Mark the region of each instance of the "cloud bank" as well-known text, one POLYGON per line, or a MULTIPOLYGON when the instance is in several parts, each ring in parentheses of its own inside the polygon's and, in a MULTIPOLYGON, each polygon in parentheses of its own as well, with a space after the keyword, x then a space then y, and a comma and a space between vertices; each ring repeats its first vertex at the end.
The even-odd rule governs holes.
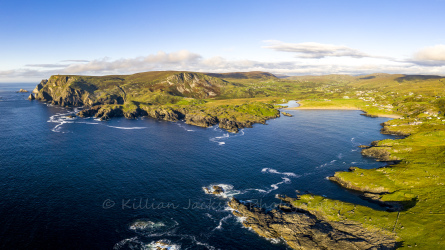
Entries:
POLYGON ((445 65, 445 45, 441 44, 437 45, 423 48, 414 54, 413 59, 409 61, 411 62, 419 65, 430 66, 440 66, 445 65))
POLYGON ((439 44, 441 45, 437 45, 424 48, 418 51, 415 55, 415 59, 420 60, 442 61, 444 61, 445 63, 445 45, 439 44))
POLYGON ((56 63, 40 64, 27 64, 23 68, 0 71, 0 82, 8 82, 31 81, 36 82, 56 74, 104 75, 129 74, 140 72, 162 70, 194 71, 199 72, 212 72, 267 71, 275 74, 296 75, 348 74, 390 73, 405 74, 428 74, 445 75, 445 45, 438 45, 421 49, 408 60, 395 60, 388 58, 371 56, 359 51, 343 46, 330 45, 315 43, 304 43, 294 44, 275 41, 264 47, 275 50, 297 53, 298 57, 291 60, 274 62, 251 60, 229 60, 220 56, 205 58, 199 54, 184 50, 168 53, 161 51, 145 56, 130 58, 112 59, 107 57, 93 60, 64 60, 56 63), (316 57, 320 60, 312 60, 316 57))
POLYGON ((296 57, 305 58, 309 58, 318 59, 328 57, 350 57, 354 58, 373 57, 358 50, 350 48, 346 46, 316 43, 315 42, 297 43, 286 43, 276 40, 267 40, 263 42, 270 44, 262 47, 277 51, 286 52, 291 52, 296 53, 296 57))

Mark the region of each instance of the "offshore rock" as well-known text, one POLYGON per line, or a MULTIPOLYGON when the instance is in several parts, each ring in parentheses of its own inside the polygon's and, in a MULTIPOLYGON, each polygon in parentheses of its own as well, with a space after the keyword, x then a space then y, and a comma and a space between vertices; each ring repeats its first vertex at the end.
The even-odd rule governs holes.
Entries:
POLYGON ((284 116, 292 117, 294 116, 290 114, 285 112, 281 112, 284 116))
POLYGON ((371 232, 358 223, 350 221, 329 221, 319 216, 308 211, 293 207, 291 198, 283 198, 284 204, 268 212, 252 203, 245 203, 232 198, 228 205, 234 210, 233 215, 244 218, 243 223, 244 226, 252 229, 262 237, 274 239, 283 239, 293 249, 357 249, 395 249, 396 243, 394 236, 380 232, 371 232))
POLYGON ((212 186, 211 188, 203 187, 204 192, 207 194, 221 195, 224 194, 225 190, 220 186, 216 185, 212 186))
POLYGON ((18 93, 28 93, 28 91, 24 89, 20 89, 20 90, 16 92, 18 93))
POLYGON ((35 100, 35 98, 33 94, 30 94, 28 98, 28 100, 35 100))

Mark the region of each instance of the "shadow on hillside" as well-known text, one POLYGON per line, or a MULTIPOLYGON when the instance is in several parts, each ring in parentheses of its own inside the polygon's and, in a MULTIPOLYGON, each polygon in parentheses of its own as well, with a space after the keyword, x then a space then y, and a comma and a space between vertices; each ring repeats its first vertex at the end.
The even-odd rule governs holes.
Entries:
POLYGON ((440 76, 434 75, 405 75, 405 76, 394 79, 398 82, 406 81, 421 80, 438 79, 445 78, 440 76))

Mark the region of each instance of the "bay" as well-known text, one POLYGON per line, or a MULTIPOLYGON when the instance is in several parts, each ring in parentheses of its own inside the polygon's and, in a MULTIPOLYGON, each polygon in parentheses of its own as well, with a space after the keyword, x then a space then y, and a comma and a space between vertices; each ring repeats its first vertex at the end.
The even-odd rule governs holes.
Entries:
POLYGON ((288 110, 293 117, 282 117, 268 121, 266 125, 257 124, 236 134, 229 133, 216 127, 204 128, 187 125, 183 121, 175 123, 150 119, 129 120, 118 118, 105 122, 89 119, 66 117, 80 110, 56 107, 37 101, 27 101, 28 94, 14 92, 20 88, 31 90, 35 84, 0 84, 0 249, 153 249, 157 241, 162 240, 179 249, 287 249, 286 244, 262 238, 242 226, 241 222, 232 215, 226 204, 230 197, 246 200, 256 200, 269 209, 279 202, 274 196, 281 193, 290 196, 308 192, 379 209, 384 209, 366 201, 328 181, 326 177, 350 167, 375 168, 384 164, 361 156, 359 146, 374 141, 393 137, 380 134, 380 123, 389 119, 362 117, 359 111, 313 110, 288 110), (228 192, 222 197, 206 194, 202 188, 221 184, 228 192))

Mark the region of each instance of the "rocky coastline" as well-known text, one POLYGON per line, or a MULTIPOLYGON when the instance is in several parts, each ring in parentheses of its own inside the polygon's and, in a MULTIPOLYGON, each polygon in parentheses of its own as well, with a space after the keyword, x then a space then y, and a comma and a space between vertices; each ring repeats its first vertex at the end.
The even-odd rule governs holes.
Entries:
MULTIPOLYGON (((293 198, 285 196, 277 196, 281 201, 280 205, 269 211, 257 206, 257 204, 241 201, 234 198, 227 203, 233 210, 234 215, 241 218, 245 227, 250 228, 262 237, 283 240, 293 249, 395 249, 399 245, 396 235, 388 231, 382 230, 370 230, 360 223, 349 220, 333 220, 317 210, 306 209, 305 206, 297 205, 301 197, 293 198)), ((346 189, 352 190, 359 193, 362 198, 386 208, 386 211, 393 212, 402 211, 411 207, 416 203, 415 199, 404 202, 382 200, 383 195, 388 194, 389 190, 383 186, 373 187, 367 187, 357 186, 341 177, 341 171, 327 178, 328 179, 346 189)), ((379 141, 373 141, 370 146, 360 145, 362 155, 366 157, 371 157, 379 161, 395 164, 399 162, 399 159, 390 153, 389 147, 379 146, 379 141)), ((351 172, 358 170, 356 167, 350 167, 348 171, 351 172)))
MULTIPOLYGON (((276 118, 280 116, 280 111, 271 104, 259 103, 254 103, 239 105, 226 105, 211 107, 200 105, 148 104, 142 104, 128 100, 127 92, 120 86, 109 87, 105 91, 101 91, 100 86, 88 83, 84 79, 74 76, 53 76, 48 80, 42 80, 32 92, 35 96, 35 99, 55 105, 67 107, 83 107, 85 108, 76 114, 80 117, 94 117, 104 121, 108 120, 114 117, 124 117, 128 119, 135 119, 139 117, 150 117, 155 119, 175 122, 182 120, 191 125, 203 127, 208 127, 217 125, 221 128, 233 133, 237 133, 241 129, 246 128, 250 128, 256 123, 265 124, 268 119, 276 118)), ((181 73, 167 78, 169 85, 181 84, 188 79, 195 84, 200 81, 208 82, 211 81, 218 82, 219 80, 204 78, 199 80, 199 75, 187 74, 181 73)), ((212 89, 209 93, 210 96, 214 94, 216 90, 212 89)), ((204 97, 209 95, 202 94, 204 97)), ((32 93, 29 99, 31 100, 32 93)))
POLYGON ((271 239, 283 239, 292 249, 393 249, 396 245, 396 241, 395 236, 385 232, 373 231, 368 230, 359 223, 351 221, 331 221, 316 213, 296 207, 292 204, 296 199, 283 196, 277 196, 283 202, 269 212, 253 203, 245 202, 232 198, 228 204, 233 210, 233 214, 238 217, 243 218, 243 226, 250 228, 260 236, 271 239))

